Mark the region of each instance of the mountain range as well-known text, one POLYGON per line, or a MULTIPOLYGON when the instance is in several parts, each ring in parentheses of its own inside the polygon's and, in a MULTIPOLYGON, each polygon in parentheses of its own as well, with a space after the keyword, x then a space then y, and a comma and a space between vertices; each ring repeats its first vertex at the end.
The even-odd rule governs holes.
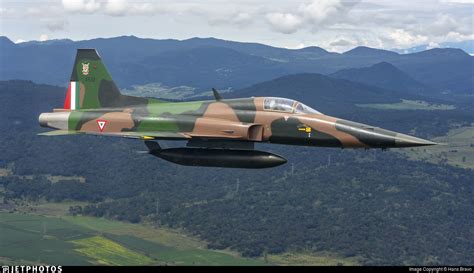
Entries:
POLYGON ((290 74, 307 73, 317 73, 367 83, 367 78, 374 77, 371 81, 380 87, 386 88, 379 69, 386 72, 385 77, 403 80, 398 86, 389 86, 391 90, 406 91, 407 83, 411 91, 416 92, 420 91, 438 94, 473 94, 474 78, 472 71, 474 67, 474 57, 459 49, 449 48, 438 48, 410 54, 400 54, 396 52, 365 47, 358 47, 343 53, 330 52, 318 47, 308 47, 300 49, 284 49, 256 43, 247 43, 228 41, 212 38, 194 38, 186 40, 168 40, 145 39, 129 36, 111 38, 101 38, 81 41, 63 40, 54 40, 43 42, 35 41, 15 44, 6 37, 0 37, 0 62, 0 80, 17 79, 32 80, 36 82, 66 86, 74 57, 76 48, 97 48, 117 83, 121 88, 152 83, 160 83, 170 86, 186 85, 194 87, 199 91, 208 91, 211 87, 240 89, 261 82, 290 74), (372 77, 370 67, 377 72, 372 77), (366 75, 359 79, 357 75, 366 75))
POLYGON ((353 68, 343 69, 329 75, 332 77, 362 83, 375 86, 386 89, 415 94, 429 93, 430 89, 425 85, 413 79, 406 73, 389 63, 385 62, 380 62, 369 67, 359 68, 353 68))
MULTIPOLYGON (((459 48, 473 56, 474 52, 474 40, 464 40, 466 41, 454 42, 445 42, 441 43, 436 47, 445 48, 459 48)), ((400 53, 413 53, 422 51, 427 50, 434 47, 427 44, 422 44, 424 45, 420 45, 413 47, 401 49, 393 49, 393 51, 400 53)))
MULTIPOLYGON (((377 87, 342 79, 338 79, 315 73, 306 73, 304 74, 296 74, 280 77, 273 80, 260 83, 236 91, 225 96, 228 97, 240 97, 263 96, 286 97, 303 102, 321 112, 331 114, 340 114, 353 111, 356 104, 371 103, 392 103, 399 102, 401 98, 399 95, 392 91, 377 87)), ((404 99, 413 98, 405 94, 404 99)))

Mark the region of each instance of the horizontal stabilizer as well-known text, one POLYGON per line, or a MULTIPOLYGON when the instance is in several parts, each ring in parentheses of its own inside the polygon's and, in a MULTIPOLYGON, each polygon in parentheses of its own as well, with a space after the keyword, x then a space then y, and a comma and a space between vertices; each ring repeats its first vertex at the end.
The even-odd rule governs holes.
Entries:
POLYGON ((190 139, 190 137, 186 135, 180 133, 168 132, 114 132, 107 133, 95 132, 87 132, 86 134, 102 135, 109 136, 115 136, 119 137, 139 139, 146 140, 162 139, 173 140, 185 140, 190 139))
POLYGON ((70 135, 74 135, 81 134, 82 132, 71 130, 53 130, 55 131, 51 131, 40 133, 37 135, 44 136, 55 136, 70 135))
POLYGON ((73 135, 83 134, 87 135, 110 136, 138 139, 147 140, 162 139, 173 140, 185 140, 190 139, 190 137, 180 133, 166 132, 117 132, 113 133, 113 132, 108 133, 98 132, 85 132, 69 130, 54 130, 56 131, 51 131, 37 134, 43 136, 50 136, 73 135))

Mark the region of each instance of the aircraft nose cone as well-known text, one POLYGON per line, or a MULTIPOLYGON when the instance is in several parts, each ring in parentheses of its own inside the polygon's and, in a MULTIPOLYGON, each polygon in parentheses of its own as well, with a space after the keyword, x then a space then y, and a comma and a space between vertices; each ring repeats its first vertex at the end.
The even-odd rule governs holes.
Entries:
POLYGON ((411 147, 422 146, 437 145, 438 143, 427 140, 399 133, 397 133, 395 137, 395 143, 396 147, 411 147))

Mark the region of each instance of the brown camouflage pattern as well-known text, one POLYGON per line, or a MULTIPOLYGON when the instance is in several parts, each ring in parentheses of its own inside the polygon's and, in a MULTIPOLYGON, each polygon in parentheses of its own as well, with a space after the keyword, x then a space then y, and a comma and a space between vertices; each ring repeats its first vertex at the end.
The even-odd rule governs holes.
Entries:
POLYGON ((216 100, 185 102, 167 102, 153 99, 134 97, 122 95, 108 73, 96 51, 92 49, 78 50, 71 80, 79 84, 76 109, 56 109, 50 113, 42 113, 39 118, 41 126, 60 130, 46 133, 44 135, 78 134, 90 134, 125 137, 146 140, 186 140, 203 139, 209 141, 258 142, 325 147, 356 148, 391 148, 433 145, 433 142, 386 130, 325 115, 314 110, 299 102, 280 98, 266 98, 262 97, 235 99, 222 99, 216 96, 216 100), (81 69, 85 64, 90 67, 86 74, 81 69))

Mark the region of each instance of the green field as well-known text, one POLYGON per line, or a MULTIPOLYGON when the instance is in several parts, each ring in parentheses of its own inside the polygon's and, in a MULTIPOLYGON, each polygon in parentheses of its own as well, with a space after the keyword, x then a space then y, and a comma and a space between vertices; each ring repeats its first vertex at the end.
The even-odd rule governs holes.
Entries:
POLYGON ((414 100, 406 100, 402 99, 402 101, 397 103, 383 104, 357 104, 356 106, 360 107, 377 109, 382 110, 452 110, 456 107, 452 105, 440 104, 432 104, 424 101, 414 100))
POLYGON ((145 97, 153 97, 165 99, 182 99, 191 97, 195 95, 195 88, 187 86, 171 87, 165 86, 160 83, 151 83, 143 85, 136 85, 132 86, 132 89, 125 89, 121 90, 123 94, 145 97))
POLYGON ((74 244, 69 241, 88 237, 94 235, 91 231, 76 225, 72 225, 60 219, 33 215, 19 214, 0 213, 0 257, 7 258, 13 260, 22 260, 36 263, 49 264, 85 265, 90 264, 85 256, 79 255, 74 251, 74 244))
POLYGON ((48 264, 79 265, 160 265, 166 264, 175 265, 264 265, 264 260, 243 258, 231 254, 199 248, 201 243, 174 232, 155 229, 144 226, 87 217, 50 217, 28 214, 0 212, 0 257, 6 261, 19 261, 48 264), (158 243, 162 238, 165 244, 158 243))
MULTIPOLYGON (((22 212, 16 213, 0 212, 0 261, 4 264, 32 264, 91 265, 238 265, 242 266, 251 265, 359 265, 361 260, 357 257, 349 258, 343 258, 327 252, 315 253, 286 253, 254 259, 240 257, 237 253, 230 251, 218 251, 206 249, 206 244, 198 239, 190 237, 182 233, 164 228, 156 228, 142 224, 134 224, 93 217, 60 215, 54 216, 45 216, 22 212)), ((61 204, 44 203, 40 205, 42 212, 46 211, 64 213, 64 207, 72 203, 61 204)), ((25 211, 20 208, 16 211, 25 211)))
POLYGON ((434 146, 405 149, 400 149, 396 151, 405 155, 411 160, 421 160, 436 163, 445 163, 457 167, 470 169, 474 169, 474 126, 463 127, 450 130, 446 136, 434 138, 433 141, 443 144, 434 146))
POLYGON ((97 263, 105 265, 144 265, 153 264, 154 261, 150 258, 139 252, 131 250, 120 244, 104 237, 100 236, 95 236, 71 241, 76 245, 76 251, 90 258, 92 263, 97 263))
MULTIPOLYGON (((152 97, 156 98, 177 100, 186 99, 197 97, 210 96, 214 96, 211 90, 203 92, 198 92, 195 87, 185 86, 169 87, 164 85, 160 83, 148 83, 150 84, 138 85, 133 85, 131 89, 125 89, 121 90, 123 94, 135 96, 146 97, 152 97)), ((232 92, 231 88, 227 88, 229 89, 219 90, 220 93, 232 92)))
POLYGON ((336 265, 353 266, 360 265, 361 257, 343 258, 328 252, 322 252, 320 253, 285 253, 277 255, 268 255, 268 260, 270 263, 279 264, 304 265, 329 266, 336 265))
MULTIPOLYGON (((85 183, 85 178, 80 176, 71 176, 51 175, 47 175, 45 176, 51 183, 56 183, 60 181, 77 181, 81 183, 85 183)), ((13 163, 11 164, 7 164, 9 165, 4 168, 0 168, 0 177, 17 177, 23 179, 32 179, 36 176, 34 175, 15 175, 13 169, 14 169, 14 165, 13 163)))

